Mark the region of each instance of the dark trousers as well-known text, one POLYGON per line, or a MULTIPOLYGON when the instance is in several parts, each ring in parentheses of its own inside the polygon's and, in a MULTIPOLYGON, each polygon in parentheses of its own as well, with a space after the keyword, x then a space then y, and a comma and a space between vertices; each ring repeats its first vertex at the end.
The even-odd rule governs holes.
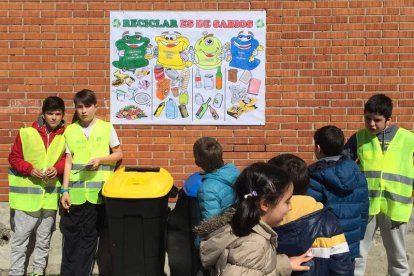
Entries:
POLYGON ((100 204, 92 204, 87 202, 81 205, 72 205, 69 212, 65 212, 61 218, 60 228, 62 232, 63 238, 61 273, 62 276, 88 276, 92 274, 98 242, 98 238, 102 229, 104 213, 104 205, 100 204))

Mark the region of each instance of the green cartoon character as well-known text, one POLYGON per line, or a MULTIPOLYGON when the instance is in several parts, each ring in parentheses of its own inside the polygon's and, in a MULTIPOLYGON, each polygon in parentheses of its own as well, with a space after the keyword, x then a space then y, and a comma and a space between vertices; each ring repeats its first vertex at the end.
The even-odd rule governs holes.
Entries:
POLYGON ((141 35, 141 33, 137 32, 133 35, 129 35, 129 31, 123 32, 122 38, 116 41, 115 45, 117 49, 117 53, 119 56, 119 61, 113 61, 112 64, 117 68, 125 70, 133 70, 139 68, 146 67, 149 63, 148 59, 152 58, 151 54, 149 54, 150 49, 153 45, 150 45, 150 39, 141 35))
POLYGON ((211 69, 216 68, 220 66, 223 58, 222 55, 222 44, 220 40, 212 34, 207 32, 204 32, 202 37, 197 40, 194 46, 195 53, 194 54, 194 63, 199 67, 203 69, 211 69))

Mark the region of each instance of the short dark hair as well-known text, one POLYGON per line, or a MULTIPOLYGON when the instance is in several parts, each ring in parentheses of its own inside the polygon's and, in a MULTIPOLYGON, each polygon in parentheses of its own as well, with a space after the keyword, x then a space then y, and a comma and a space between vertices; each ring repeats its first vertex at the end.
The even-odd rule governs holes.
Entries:
POLYGON ((210 137, 202 137, 195 142, 193 146, 193 153, 196 165, 203 169, 206 172, 211 172, 223 166, 224 164, 223 157, 223 151, 222 147, 218 141, 214 138, 210 137))
POLYGON ((296 195, 305 195, 308 189, 310 181, 310 175, 307 164, 304 160, 297 156, 292 154, 282 154, 277 156, 270 159, 268 163, 276 167, 283 169, 289 176, 294 185, 294 189, 293 194, 296 195))
POLYGON ((64 102, 60 97, 54 96, 49 96, 51 97, 47 97, 43 102, 42 107, 42 114, 44 114, 49 111, 61 110, 64 115, 65 111, 65 106, 64 102))
POLYGON ((364 107, 364 113, 371 113, 378 114, 384 116, 387 121, 390 117, 391 117, 393 108, 393 104, 392 99, 384 94, 376 94, 372 96, 371 96, 365 104, 364 107))
POLYGON ((91 106, 92 105, 96 105, 97 103, 97 98, 95 92, 91 90, 87 89, 84 89, 76 93, 73 100, 75 105, 76 105, 79 103, 80 103, 91 106))
POLYGON ((315 145, 319 145, 322 153, 327 156, 333 156, 340 155, 343 151, 345 140, 344 134, 341 129, 337 127, 332 125, 328 125, 320 128, 314 132, 314 139, 315 145))

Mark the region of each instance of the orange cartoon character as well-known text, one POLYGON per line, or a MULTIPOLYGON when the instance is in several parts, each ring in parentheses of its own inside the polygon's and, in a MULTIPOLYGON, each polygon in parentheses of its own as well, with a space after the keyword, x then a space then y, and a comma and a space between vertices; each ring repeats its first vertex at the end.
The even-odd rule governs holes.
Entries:
POLYGON ((190 44, 188 38, 183 36, 178 32, 171 33, 167 32, 163 32, 160 36, 156 36, 155 40, 157 44, 157 52, 158 57, 157 60, 157 64, 162 65, 167 68, 176 69, 184 69, 185 67, 189 67, 193 64, 189 59, 186 50, 190 44))

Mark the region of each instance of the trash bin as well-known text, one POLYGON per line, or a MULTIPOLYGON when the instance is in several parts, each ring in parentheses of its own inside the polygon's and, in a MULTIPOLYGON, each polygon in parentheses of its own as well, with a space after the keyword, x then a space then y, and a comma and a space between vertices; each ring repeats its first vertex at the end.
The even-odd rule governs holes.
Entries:
POLYGON ((113 262, 113 275, 118 276, 153 276, 164 275, 166 221, 168 213, 168 194, 173 185, 173 178, 164 168, 150 168, 126 167, 118 170, 105 182, 102 192, 106 199, 106 207, 109 229, 113 262))

